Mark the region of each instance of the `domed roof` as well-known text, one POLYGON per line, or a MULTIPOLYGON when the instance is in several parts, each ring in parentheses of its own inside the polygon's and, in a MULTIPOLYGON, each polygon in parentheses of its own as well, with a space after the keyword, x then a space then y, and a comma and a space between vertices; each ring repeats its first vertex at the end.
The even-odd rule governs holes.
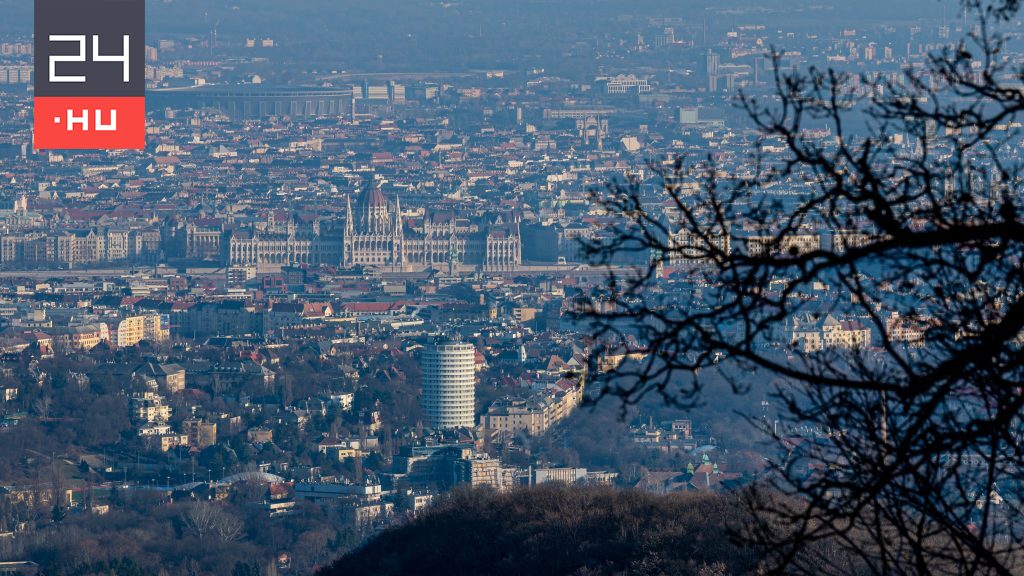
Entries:
POLYGON ((387 201, 379 185, 375 184, 369 184, 364 189, 360 197, 359 202, 360 206, 366 208, 387 207, 387 201))

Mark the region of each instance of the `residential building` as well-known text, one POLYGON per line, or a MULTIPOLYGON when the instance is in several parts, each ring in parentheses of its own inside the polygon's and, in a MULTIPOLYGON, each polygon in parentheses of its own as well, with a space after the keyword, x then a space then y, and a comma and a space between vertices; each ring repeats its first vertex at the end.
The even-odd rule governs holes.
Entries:
POLYGON ((475 362, 475 350, 473 345, 452 340, 443 340, 428 347, 423 351, 421 362, 423 394, 422 405, 426 425, 436 428, 450 428, 463 427, 472 428, 475 424, 475 387, 476 383, 475 362))

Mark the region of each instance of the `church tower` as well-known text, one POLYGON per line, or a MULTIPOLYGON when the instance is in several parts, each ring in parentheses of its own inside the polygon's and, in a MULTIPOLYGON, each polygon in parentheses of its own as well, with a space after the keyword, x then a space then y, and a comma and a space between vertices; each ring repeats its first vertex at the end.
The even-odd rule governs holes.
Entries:
POLYGON ((346 195, 346 219, 343 237, 342 258, 342 264, 345 266, 350 266, 353 264, 354 252, 355 220, 352 207, 351 195, 346 195))
POLYGON ((392 258, 393 266, 396 271, 405 271, 405 254, 404 229, 400 199, 396 193, 395 204, 395 213, 392 243, 392 258))

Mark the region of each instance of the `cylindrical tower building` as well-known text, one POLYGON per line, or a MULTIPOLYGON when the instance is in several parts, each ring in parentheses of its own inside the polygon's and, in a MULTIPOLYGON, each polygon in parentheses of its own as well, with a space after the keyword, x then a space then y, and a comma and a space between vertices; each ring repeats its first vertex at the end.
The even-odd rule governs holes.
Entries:
POLYGON ((422 354, 421 366, 423 390, 422 405, 426 425, 435 428, 444 428, 473 427, 475 423, 475 350, 472 345, 448 339, 427 347, 422 354))

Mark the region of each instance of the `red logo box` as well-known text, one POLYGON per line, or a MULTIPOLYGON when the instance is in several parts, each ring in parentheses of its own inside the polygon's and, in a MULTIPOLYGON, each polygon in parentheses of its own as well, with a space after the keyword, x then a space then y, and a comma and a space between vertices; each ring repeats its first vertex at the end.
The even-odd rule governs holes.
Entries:
POLYGON ((56 149, 145 149, 146 125, 145 99, 141 97, 36 97, 34 101, 35 109, 34 126, 35 130, 34 147, 39 150, 56 149))

